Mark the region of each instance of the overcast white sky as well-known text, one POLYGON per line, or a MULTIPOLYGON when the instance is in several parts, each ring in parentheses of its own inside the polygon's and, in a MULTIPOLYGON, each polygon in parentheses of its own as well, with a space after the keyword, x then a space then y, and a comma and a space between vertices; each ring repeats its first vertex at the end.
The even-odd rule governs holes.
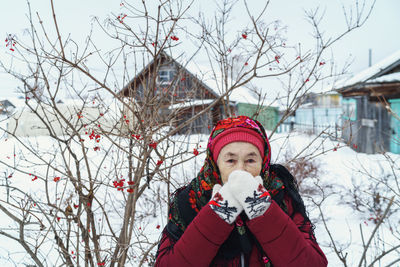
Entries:
MULTIPOLYGON (((362 28, 356 30, 342 40, 334 47, 335 59, 339 65, 344 63, 351 56, 354 61, 350 69, 351 73, 356 73, 368 67, 368 51, 372 48, 372 65, 400 49, 400 0, 377 0, 375 7, 370 18, 362 28)), ((351 0, 333 1, 304 0, 272 0, 269 12, 271 20, 280 19, 283 24, 287 25, 289 42, 294 43, 306 43, 310 41, 310 30, 305 21, 304 11, 320 6, 321 10, 325 10, 325 17, 323 23, 324 29, 328 34, 336 32, 343 27, 343 17, 341 9, 341 3, 347 3, 351 0)), ((120 1, 115 0, 57 0, 55 6, 61 30, 66 33, 72 33, 73 39, 82 39, 86 37, 90 27, 91 18, 95 15, 102 18, 111 13, 118 14, 120 10, 120 1)), ((27 2, 23 0, 6 1, 0 11, 0 32, 5 40, 8 33, 14 34, 19 38, 24 37, 24 29, 29 27, 27 16, 27 2)), ((18 83, 0 72, 0 97, 5 97, 13 95, 18 83)), ((32 0, 32 10, 37 11, 45 22, 50 19, 50 0, 32 0)), ((207 2, 211 0, 204 1, 196 0, 193 12, 200 8, 204 11, 214 12, 213 4, 207 2)), ((3 45, 0 49, 0 60, 7 63, 10 59, 10 51, 3 45)), ((239 9, 234 14, 234 19, 240 22, 244 12, 239 9)), ((255 11, 259 4, 259 0, 247 1, 255 11)), ((145 2, 157 2, 155 0, 145 2)))

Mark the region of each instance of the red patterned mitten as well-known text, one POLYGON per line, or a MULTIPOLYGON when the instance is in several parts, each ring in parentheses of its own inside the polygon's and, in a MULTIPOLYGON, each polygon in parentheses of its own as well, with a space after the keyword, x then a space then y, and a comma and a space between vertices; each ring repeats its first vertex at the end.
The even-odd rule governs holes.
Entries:
POLYGON ((254 177, 249 173, 245 171, 238 170, 232 172, 229 176, 227 185, 231 194, 233 195, 242 206, 247 215, 249 219, 253 219, 264 214, 269 207, 271 202, 271 198, 268 192, 264 187, 262 183, 262 179, 260 176, 254 177))

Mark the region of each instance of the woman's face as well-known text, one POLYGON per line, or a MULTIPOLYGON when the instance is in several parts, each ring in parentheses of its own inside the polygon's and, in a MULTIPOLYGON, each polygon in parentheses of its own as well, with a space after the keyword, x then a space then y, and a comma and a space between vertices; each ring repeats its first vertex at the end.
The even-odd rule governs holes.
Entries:
POLYGON ((244 142, 232 142, 223 147, 220 152, 218 156, 217 163, 221 176, 222 182, 226 183, 231 172, 235 170, 243 170, 251 173, 254 177, 259 175, 261 171, 262 167, 262 159, 259 151, 256 146, 250 143, 244 142))

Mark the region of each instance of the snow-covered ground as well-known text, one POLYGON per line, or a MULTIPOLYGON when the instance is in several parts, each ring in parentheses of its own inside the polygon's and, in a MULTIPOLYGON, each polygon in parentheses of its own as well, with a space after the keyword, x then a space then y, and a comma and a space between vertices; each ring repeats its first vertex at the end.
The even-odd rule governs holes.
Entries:
MULTIPOLYGON (((363 249, 363 242, 367 243, 371 233, 376 225, 372 218, 376 217, 376 211, 382 215, 392 196, 397 196, 389 214, 391 219, 379 228, 367 252, 367 262, 370 263, 373 256, 400 244, 398 204, 400 190, 393 176, 400 175, 400 155, 390 154, 368 155, 356 152, 344 144, 325 139, 298 133, 294 133, 287 138, 287 134, 274 134, 271 139, 272 162, 285 164, 286 159, 296 155, 313 157, 312 162, 318 169, 317 176, 304 179, 301 186, 305 193, 303 196, 311 218, 315 222, 317 239, 328 258, 330 266, 343 266, 332 245, 331 238, 335 241, 336 249, 346 255, 348 266, 358 266, 363 249), (324 222, 317 207, 318 202, 323 212, 324 222), (360 229, 364 235, 362 239, 360 229)), ((3 203, 16 192, 7 190, 6 183, 10 183, 16 187, 29 192, 36 197, 43 197, 44 180, 34 181, 28 173, 18 173, 11 171, 13 164, 30 161, 21 157, 23 149, 16 139, 3 136, 0 140, 1 160, 10 166, 1 165, 1 182, 0 201, 3 203)), ((134 250, 158 240, 166 221, 167 207, 165 202, 160 206, 152 197, 156 191, 165 195, 166 189, 162 182, 154 181, 139 204, 138 218, 142 215, 142 220, 138 221, 134 231, 136 241, 144 241, 132 245, 134 250)), ((182 145, 181 150, 187 151, 187 157, 191 159, 172 169, 171 176, 176 186, 182 185, 194 177, 201 168, 204 157, 204 152, 195 157, 192 149, 196 148, 201 152, 205 150, 208 136, 194 135, 182 145)), ((18 243, 0 235, 0 264, 7 266, 18 266, 33 262, 18 243)), ((58 150, 50 137, 25 138, 24 143, 36 146, 45 152, 58 150)), ((113 205, 116 209, 123 201, 125 193, 113 191, 106 187, 103 192, 97 192, 105 197, 104 201, 116 201, 113 205)), ((0 231, 16 234, 15 224, 1 212, 0 231)), ((399 258, 400 251, 394 251, 372 266, 385 266, 399 258)), ((68 187, 62 187, 65 182, 49 184, 57 196, 63 197, 63 193, 68 191, 68 187)), ((39 166, 39 162, 33 161, 31 167, 32 173, 46 167, 39 166)), ((121 223, 121 217, 116 213, 111 217, 116 224, 121 223)), ((101 152, 111 145, 102 140, 101 152)), ((90 164, 100 164, 94 153, 90 164)), ((112 166, 103 164, 102 170, 112 166)), ((113 182, 111 177, 109 181, 103 180, 105 184, 113 182)), ((84 145, 92 145, 88 139, 84 145)), ((400 266, 399 261, 391 266, 400 266)), ((42 254, 50 259, 52 255, 42 254)), ((52 155, 44 153, 43 157, 52 155)), ((137 258, 141 256, 137 251, 137 258)), ((169 164, 167 159, 164 164, 169 164)))

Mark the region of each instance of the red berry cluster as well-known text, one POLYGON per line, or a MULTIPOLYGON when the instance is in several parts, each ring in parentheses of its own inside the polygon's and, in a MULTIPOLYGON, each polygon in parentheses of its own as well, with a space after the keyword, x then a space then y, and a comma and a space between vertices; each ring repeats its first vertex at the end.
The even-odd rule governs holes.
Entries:
POLYGON ((8 35, 5 40, 6 44, 6 47, 9 47, 10 52, 11 51, 15 51, 14 48, 16 43, 15 38, 13 35, 9 34, 8 35))
POLYGON ((113 185, 116 189, 117 188, 118 191, 122 191, 125 189, 123 188, 124 186, 125 179, 122 179, 118 181, 113 181, 113 185))

